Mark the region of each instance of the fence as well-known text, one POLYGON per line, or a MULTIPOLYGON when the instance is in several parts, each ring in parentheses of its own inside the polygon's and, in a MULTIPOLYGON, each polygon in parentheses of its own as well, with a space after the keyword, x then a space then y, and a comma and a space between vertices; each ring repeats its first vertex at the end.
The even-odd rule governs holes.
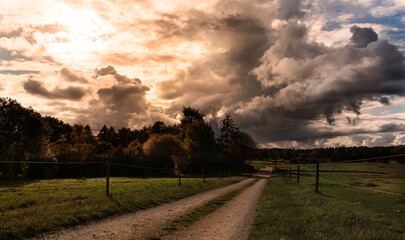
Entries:
MULTIPOLYGON (((401 178, 405 178, 405 173, 398 173, 375 171, 351 170, 342 170, 320 169, 321 164, 318 160, 316 163, 316 170, 304 170, 298 165, 296 169, 288 168, 281 168, 276 166, 275 171, 279 173, 283 177, 287 178, 291 180, 293 175, 295 175, 297 184, 301 183, 300 182, 300 174, 302 177, 302 173, 315 173, 315 176, 313 180, 315 184, 315 192, 319 194, 319 189, 320 173, 362 173, 382 175, 389 175, 395 177, 401 178)), ((380 157, 368 158, 346 161, 336 162, 332 163, 339 164, 345 164, 366 162, 392 158, 403 157, 405 156, 405 154, 399 154, 393 155, 380 157)), ((340 183, 325 179, 320 180, 340 185, 347 187, 351 187, 366 190, 383 193, 395 195, 400 196, 405 196, 405 194, 385 191, 367 188, 344 183, 340 183)))
MULTIPOLYGON (((188 171, 183 173, 180 169, 176 168, 163 168, 143 166, 111 162, 109 159, 104 162, 100 161, 96 162, 50 162, 28 161, 21 162, 19 161, 0 161, 0 164, 17 164, 40 165, 101 165, 105 172, 106 184, 106 195, 111 197, 110 190, 110 179, 112 172, 112 166, 120 167, 124 167, 134 169, 139 169, 148 171, 148 176, 176 176, 178 179, 178 185, 182 186, 181 185, 181 178, 187 178, 196 177, 201 178, 204 183, 206 183, 206 178, 211 177, 219 177, 219 178, 228 176, 229 177, 235 175, 240 175, 242 171, 237 171, 229 169, 206 169, 202 168, 198 169, 188 169, 188 171), (160 172, 159 174, 156 174, 156 170, 160 172), (152 171, 155 171, 155 174, 152 174, 152 171)), ((144 172, 143 174, 139 174, 139 176, 145 176, 144 172)))

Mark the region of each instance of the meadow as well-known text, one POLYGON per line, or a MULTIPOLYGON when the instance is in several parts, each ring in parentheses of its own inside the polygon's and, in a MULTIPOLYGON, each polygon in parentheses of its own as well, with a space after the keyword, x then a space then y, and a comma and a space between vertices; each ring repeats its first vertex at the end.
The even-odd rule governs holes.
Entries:
POLYGON ((300 181, 297 185, 297 176, 295 171, 289 179, 289 170, 285 177, 281 176, 280 172, 273 173, 264 191, 259 203, 258 212, 254 225, 250 234, 250 239, 403 239, 405 232, 405 165, 396 163, 320 163, 320 170, 328 170, 337 172, 320 172, 319 185, 319 193, 315 193, 315 164, 296 164, 278 163, 277 168, 290 170, 288 168, 296 169, 300 165, 300 181))
POLYGON ((199 178, 188 178, 182 179, 182 185, 178 186, 178 178, 132 178, 114 177, 110 178, 110 189, 111 197, 105 196, 105 178, 38 180, 0 181, 0 239, 19 239, 36 236, 42 233, 57 230, 63 228, 91 222, 104 218, 124 214, 151 207, 164 203, 173 201, 205 191, 240 181, 246 178, 242 176, 220 178, 207 178, 205 183, 199 178))

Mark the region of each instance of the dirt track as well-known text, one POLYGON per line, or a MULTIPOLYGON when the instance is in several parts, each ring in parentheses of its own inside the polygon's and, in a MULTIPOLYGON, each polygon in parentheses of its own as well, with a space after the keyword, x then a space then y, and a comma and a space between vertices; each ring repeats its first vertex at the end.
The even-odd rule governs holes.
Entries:
POLYGON ((44 235, 41 237, 35 239, 49 240, 53 239, 70 240, 86 240, 101 239, 105 240, 116 239, 136 239, 138 240, 147 239, 151 236, 156 235, 164 227, 167 222, 191 211, 196 208, 205 204, 209 201, 232 191, 240 188, 254 180, 255 179, 250 178, 234 184, 205 192, 167 204, 156 207, 117 217, 86 225, 68 229, 53 233, 44 235))
POLYGON ((221 240, 242 240, 247 238, 248 236, 249 229, 253 220, 254 215, 258 200, 270 174, 271 169, 266 169, 267 171, 262 171, 261 176, 262 178, 252 186, 248 188, 235 198, 213 213, 205 217, 191 226, 183 230, 175 232, 173 235, 168 235, 162 238, 164 240, 179 240, 183 239, 214 240, 216 239, 221 240))

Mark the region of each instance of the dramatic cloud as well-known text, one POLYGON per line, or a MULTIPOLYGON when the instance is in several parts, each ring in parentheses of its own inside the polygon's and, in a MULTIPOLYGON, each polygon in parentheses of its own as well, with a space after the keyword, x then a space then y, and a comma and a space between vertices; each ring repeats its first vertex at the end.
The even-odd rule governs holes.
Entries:
POLYGON ((137 78, 131 79, 124 75, 118 74, 116 69, 112 66, 94 70, 93 77, 99 81, 108 80, 102 77, 112 77, 115 82, 111 87, 102 88, 97 91, 98 99, 91 100, 89 111, 85 114, 78 117, 78 120, 90 122, 97 128, 101 128, 102 124, 108 124, 117 127, 125 127, 139 125, 146 120, 147 111, 149 107, 149 104, 145 97, 147 93, 150 89, 146 86, 137 78))
POLYGON ((368 44, 372 42, 374 42, 378 40, 378 36, 377 33, 374 32, 372 28, 362 28, 355 25, 350 28, 350 32, 353 33, 351 40, 355 45, 357 47, 367 47, 368 44))
POLYGON ((177 72, 175 77, 169 80, 158 83, 159 95, 165 99, 177 99, 170 108, 178 111, 182 105, 194 105, 203 111, 215 113, 224 105, 251 98, 255 94, 262 91, 260 83, 250 71, 259 64, 259 59, 270 45, 271 39, 267 36, 272 34, 259 19, 253 18, 254 14, 264 14, 263 10, 245 4, 226 1, 219 3, 218 8, 224 9, 224 13, 219 15, 190 12, 190 20, 182 27, 178 26, 178 37, 186 37, 199 35, 215 49, 211 55, 194 60, 189 68, 177 72), (222 48, 222 52, 217 50, 222 48))
POLYGON ((30 79, 25 82, 23 86, 26 91, 31 94, 37 95, 50 99, 65 99, 75 101, 81 100, 86 93, 86 92, 83 88, 79 87, 70 87, 59 89, 61 88, 56 88, 51 91, 47 90, 42 84, 40 81, 30 79))
POLYGON ((320 133, 318 129, 314 129, 309 125, 323 114, 326 118, 328 123, 333 124, 334 116, 345 111, 350 111, 360 115, 360 107, 364 101, 378 101, 385 104, 389 104, 389 97, 405 95, 405 69, 404 58, 395 46, 390 44, 385 40, 375 42, 374 33, 371 29, 353 28, 355 42, 357 47, 351 46, 335 49, 331 49, 306 40, 305 26, 300 25, 295 22, 289 22, 287 26, 281 30, 281 37, 261 58, 262 64, 253 71, 261 81, 263 86, 277 89, 274 94, 257 96, 251 101, 243 104, 236 109, 236 114, 242 119, 245 127, 255 129, 256 134, 260 134, 259 128, 251 124, 250 116, 254 118, 259 117, 262 127, 270 129, 269 134, 273 134, 272 139, 277 140, 313 141, 315 139, 330 138, 335 136, 320 133), (361 36, 360 32, 366 32, 368 36, 361 36), (267 114, 271 118, 265 118, 267 114), (361 43, 361 47, 356 43, 361 43))
MULTIPOLYGON (((405 70, 404 59, 397 47, 384 40, 377 41, 379 36, 371 29, 353 26, 349 29, 353 34, 350 40, 354 44, 339 48, 332 48, 310 40, 307 25, 296 20, 304 15, 299 1, 282 1, 279 5, 279 18, 287 21, 276 28, 268 28, 261 18, 248 13, 250 9, 234 3, 229 3, 240 12, 234 15, 213 16, 200 14, 200 19, 204 19, 212 27, 207 29, 205 24, 197 23, 191 21, 182 28, 166 23, 176 29, 175 33, 185 36, 185 29, 195 31, 186 33, 192 36, 198 34, 203 36, 207 31, 211 36, 206 41, 215 46, 217 42, 215 36, 220 36, 224 39, 231 39, 225 51, 195 60, 189 68, 179 71, 173 79, 161 82, 157 84, 161 98, 173 100, 169 113, 178 110, 183 105, 191 105, 219 117, 225 112, 233 112, 237 122, 246 130, 262 141, 291 141, 310 142, 319 139, 327 139, 339 136, 372 133, 377 130, 360 130, 330 133, 332 127, 325 126, 322 130, 314 128, 312 122, 321 120, 323 116, 329 124, 333 124, 336 115, 348 110, 360 115, 361 105, 366 101, 377 101, 384 104, 389 104, 389 99, 396 96, 405 96, 405 70)), ((254 9, 260 16, 261 10, 254 9)), ((351 125, 354 120, 349 119, 351 125)))
POLYGON ((70 82, 87 83, 89 83, 88 82, 85 77, 79 75, 73 72, 67 68, 62 68, 60 71, 60 76, 65 80, 70 82))
POLYGON ((16 98, 23 103, 72 123, 90 124, 96 132, 104 124, 120 127, 138 128, 160 120, 170 123, 178 123, 183 106, 192 106, 205 113, 212 124, 229 111, 241 129, 249 133, 263 146, 296 147, 316 147, 350 145, 404 144, 405 97, 405 51, 403 10, 401 1, 368 1, 246 0, 170 1, 109 1, 45 0, 32 3, 16 0, 11 4, 0 3, 0 8, 6 10, 1 20, 3 27, 0 32, 0 94, 16 98), (23 82, 25 91, 18 90, 23 82))
POLYGON ((113 66, 109 66, 104 68, 98 69, 95 70, 94 78, 97 78, 98 76, 113 75, 117 74, 117 72, 113 66))

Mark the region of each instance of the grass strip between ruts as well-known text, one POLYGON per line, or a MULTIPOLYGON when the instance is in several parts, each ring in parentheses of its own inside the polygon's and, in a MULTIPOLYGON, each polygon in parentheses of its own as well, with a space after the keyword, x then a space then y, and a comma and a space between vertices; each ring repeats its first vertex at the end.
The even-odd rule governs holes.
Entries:
POLYGON ((183 215, 176 219, 172 221, 164 228, 162 230, 159 237, 154 236, 149 239, 151 240, 157 240, 166 235, 168 235, 174 232, 185 228, 191 226, 195 222, 201 219, 211 213, 212 213, 225 204, 234 198, 247 188, 251 186, 257 182, 257 180, 255 180, 247 184, 241 188, 214 199, 210 201, 206 204, 196 209, 190 213, 183 215))

